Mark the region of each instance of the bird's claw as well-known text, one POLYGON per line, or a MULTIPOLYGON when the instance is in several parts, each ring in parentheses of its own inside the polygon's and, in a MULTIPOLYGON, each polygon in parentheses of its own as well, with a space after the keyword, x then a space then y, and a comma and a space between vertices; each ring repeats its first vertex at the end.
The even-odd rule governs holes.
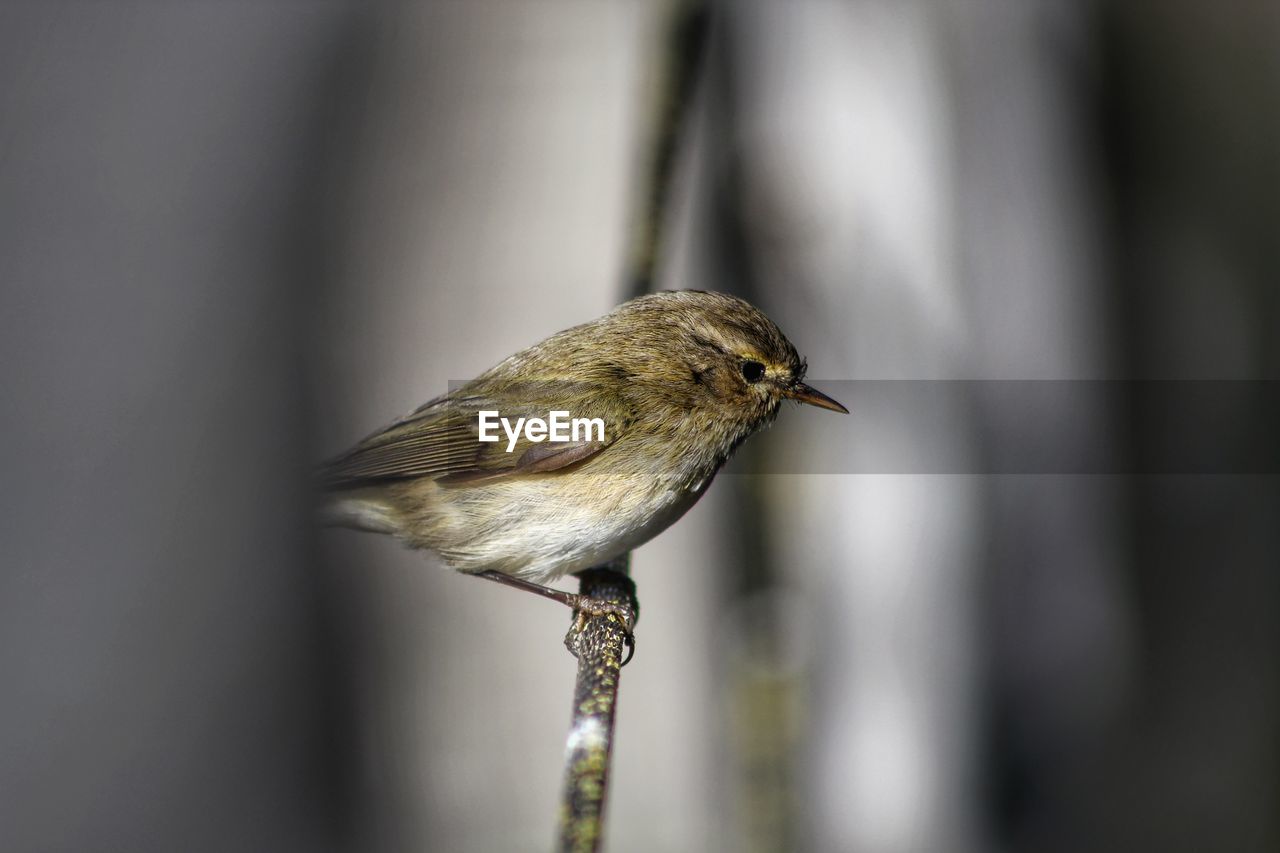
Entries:
POLYGON ((575 640, 581 636, 589 619, 612 616, 616 616, 624 629, 624 645, 627 650, 627 655, 620 666, 626 666, 634 656, 636 643, 634 632, 635 608, 582 595, 574 595, 571 605, 574 613, 574 622, 565 638, 565 646, 575 658, 579 657, 575 640))

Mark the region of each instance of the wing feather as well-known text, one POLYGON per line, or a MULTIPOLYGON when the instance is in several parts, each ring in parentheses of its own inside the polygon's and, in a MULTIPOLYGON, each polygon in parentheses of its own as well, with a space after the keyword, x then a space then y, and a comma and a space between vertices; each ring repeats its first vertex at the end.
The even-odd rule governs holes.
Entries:
MULTIPOLYGON (((500 478, 550 473, 589 459, 607 449, 619 436, 606 419, 605 442, 531 442, 522 434, 509 453, 507 436, 500 430, 499 442, 480 442, 477 416, 481 410, 496 410, 513 422, 520 417, 548 417, 548 409, 534 410, 531 406, 505 407, 484 396, 463 394, 438 398, 369 436, 345 454, 327 463, 321 473, 327 488, 343 490, 426 476, 446 484, 472 483, 500 478)), ((571 411, 575 417, 604 417, 605 407, 598 398, 587 402, 598 414, 578 411, 571 404, 556 404, 553 408, 571 411)))

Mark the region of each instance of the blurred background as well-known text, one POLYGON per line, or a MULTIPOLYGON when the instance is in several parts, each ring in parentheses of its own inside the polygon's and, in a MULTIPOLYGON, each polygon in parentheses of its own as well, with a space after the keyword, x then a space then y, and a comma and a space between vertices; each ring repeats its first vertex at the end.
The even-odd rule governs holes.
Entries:
MULTIPOLYGON (((688 516, 633 557, 644 617, 621 691, 607 843, 613 851, 1280 851, 1280 397, 1280 5, 1264 2, 796 0, 709 4, 698 37, 675 43, 701 58, 675 157, 657 286, 735 291, 760 304, 808 357, 813 383, 851 407, 850 418, 793 409, 747 447, 688 516)), ((520 348, 604 312, 628 295, 628 248, 645 202, 657 107, 682 6, 663 2, 8 2, 0 7, 0 359, 3 363, 0 519, 0 848, 9 851, 524 851, 551 847, 574 674, 563 608, 452 573, 380 536, 315 528, 307 477, 312 464, 520 348)))

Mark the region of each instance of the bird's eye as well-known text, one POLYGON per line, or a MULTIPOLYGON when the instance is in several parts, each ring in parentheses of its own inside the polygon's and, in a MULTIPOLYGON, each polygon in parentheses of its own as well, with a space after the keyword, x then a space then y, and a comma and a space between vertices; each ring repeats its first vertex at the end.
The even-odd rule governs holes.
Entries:
POLYGON ((743 377, 750 383, 754 383, 759 381, 765 376, 765 366, 761 363, 757 361, 745 361, 741 368, 743 377))

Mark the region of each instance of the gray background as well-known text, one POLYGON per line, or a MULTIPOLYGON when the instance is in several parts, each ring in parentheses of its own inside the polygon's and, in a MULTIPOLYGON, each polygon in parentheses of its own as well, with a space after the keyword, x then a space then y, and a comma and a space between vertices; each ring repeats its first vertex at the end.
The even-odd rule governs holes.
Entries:
MULTIPOLYGON (((1273 381, 1242 384, 1199 418, 1170 417, 1186 387, 1121 379, 1276 380, 1280 14, 1266 2, 802 2, 718 4, 711 51, 679 172, 663 286, 734 290, 762 305, 808 357, 815 382, 849 383, 854 418, 792 409, 744 451, 690 515, 634 556, 643 609, 639 653, 623 679, 609 834, 610 850, 1055 851, 1266 851, 1280 848, 1276 666, 1280 495, 1274 469, 1152 476, 1143 461, 1181 446, 1254 447, 1278 425, 1273 381), (1089 475, 1041 468, 993 473, 992 448, 1043 447, 1102 460, 1089 475), (925 400, 859 409, 858 380, 932 380, 925 400), (1013 394, 1002 380, 1094 380, 1067 394, 1013 394), (938 464, 900 470, 882 461, 924 456, 938 464)), ((314 528, 307 476, 313 462, 540 337, 602 313, 618 301, 663 5, 541 2, 4 3, 0 8, 0 475, 0 847, 6 850, 542 850, 552 838, 574 667, 560 645, 568 615, 552 605, 454 574, 384 538, 314 528)))

